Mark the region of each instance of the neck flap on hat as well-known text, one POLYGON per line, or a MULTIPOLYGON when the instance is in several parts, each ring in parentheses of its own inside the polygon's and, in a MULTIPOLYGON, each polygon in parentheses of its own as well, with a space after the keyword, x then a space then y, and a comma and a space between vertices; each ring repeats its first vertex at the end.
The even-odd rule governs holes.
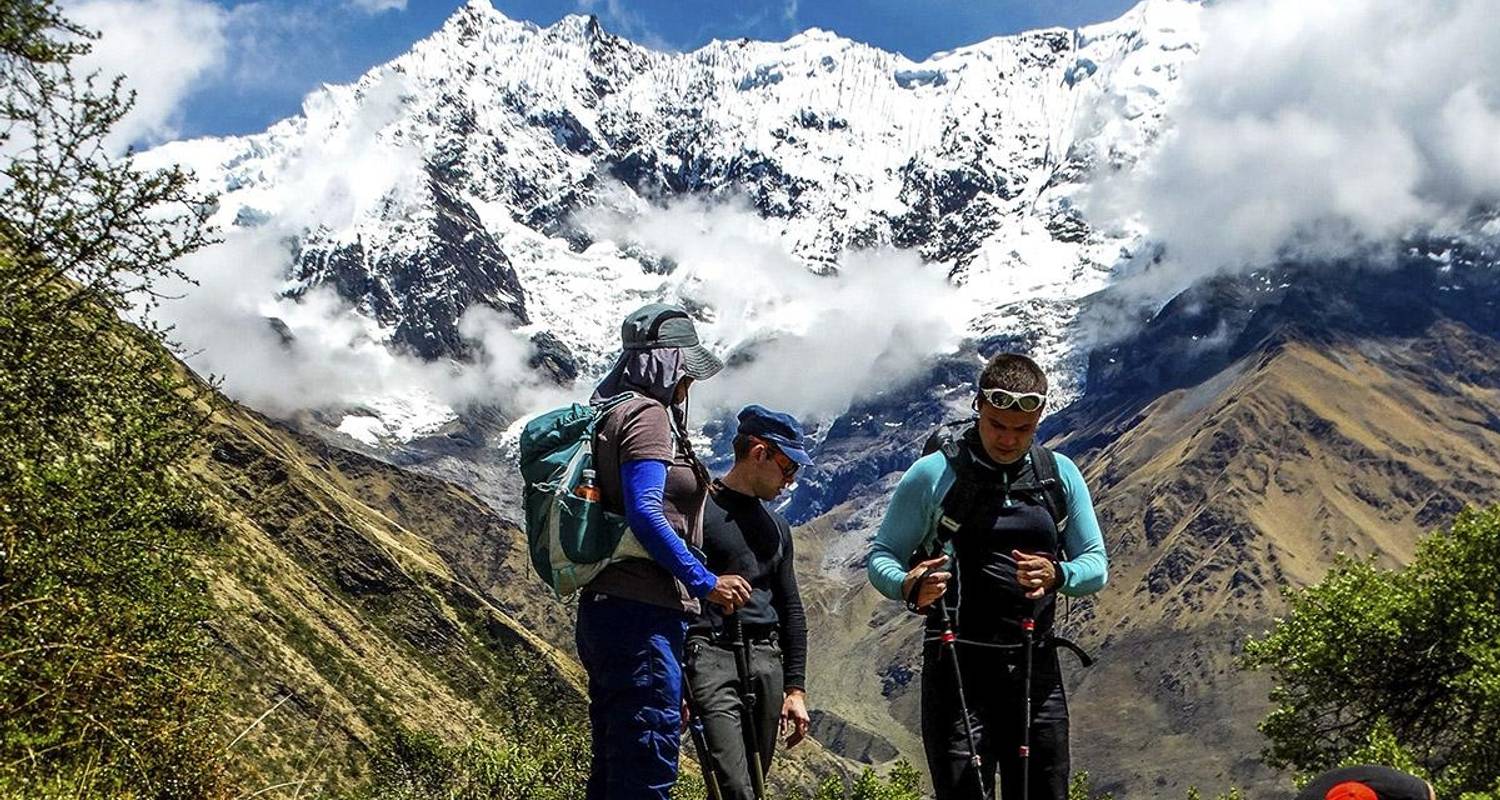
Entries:
POLYGON ((682 351, 678 348, 657 348, 648 350, 626 350, 621 352, 612 368, 596 388, 590 402, 598 403, 625 392, 635 392, 651 398, 667 406, 672 406, 676 387, 686 372, 682 351))

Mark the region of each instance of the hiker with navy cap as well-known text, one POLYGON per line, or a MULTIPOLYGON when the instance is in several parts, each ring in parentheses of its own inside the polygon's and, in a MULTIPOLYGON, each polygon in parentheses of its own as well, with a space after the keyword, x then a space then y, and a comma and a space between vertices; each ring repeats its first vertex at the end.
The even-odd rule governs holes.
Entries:
POLYGON ((608 565, 581 589, 575 636, 580 660, 587 673, 593 755, 586 800, 667 800, 677 777, 681 719, 683 650, 688 622, 699 612, 703 601, 731 612, 751 598, 751 586, 743 577, 709 570, 690 549, 702 545, 702 519, 711 478, 694 453, 687 434, 687 400, 690 383, 713 376, 723 364, 701 344, 689 314, 678 306, 652 303, 628 315, 622 326, 622 353, 594 393, 592 402, 606 407, 591 444, 603 508, 623 516, 647 557, 624 558, 608 565))
POLYGON ((793 544, 788 521, 765 505, 792 484, 799 470, 811 464, 801 426, 792 416, 752 404, 741 410, 733 443, 734 463, 729 472, 713 483, 705 513, 703 548, 710 571, 747 577, 751 587, 750 599, 738 611, 727 615, 714 606, 705 607, 689 629, 685 663, 691 711, 703 728, 697 738, 711 799, 717 800, 751 800, 764 797, 764 780, 774 752, 778 729, 787 734, 787 746, 794 746, 805 737, 810 723, 805 696, 806 635, 805 616, 793 567, 793 544))

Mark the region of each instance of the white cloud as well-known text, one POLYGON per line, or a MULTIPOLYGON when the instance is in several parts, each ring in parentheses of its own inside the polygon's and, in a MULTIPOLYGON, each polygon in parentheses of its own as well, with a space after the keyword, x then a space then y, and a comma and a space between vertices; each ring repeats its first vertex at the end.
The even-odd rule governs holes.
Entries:
POLYGON ((405 101, 406 83, 395 73, 367 89, 352 115, 343 89, 324 89, 309 96, 304 107, 312 145, 289 155, 288 183, 254 199, 271 218, 258 228, 227 227, 223 242, 186 258, 180 266, 199 285, 169 290, 182 298, 162 305, 156 315, 171 326, 195 369, 223 377, 226 394, 276 416, 326 407, 369 406, 379 408, 388 428, 405 424, 391 415, 445 412, 478 401, 498 403, 513 410, 552 404, 562 395, 527 364, 533 352, 530 340, 514 333, 515 323, 484 307, 471 308, 459 322, 460 332, 480 345, 475 364, 424 361, 395 353, 386 346, 387 331, 323 286, 294 299, 283 296, 294 259, 290 246, 310 230, 351 231, 378 205, 425 202, 421 152, 387 133, 405 101), (269 320, 277 319, 292 339, 288 343, 269 320))
MULTIPOLYGON (((229 228, 222 244, 188 258, 182 267, 199 282, 160 310, 201 372, 220 375, 229 396, 272 414, 285 415, 316 408, 366 406, 379 409, 389 428, 389 398, 405 399, 406 409, 486 402, 523 414, 576 399, 590 388, 589 378, 570 390, 560 389, 528 365, 535 350, 527 337, 515 333, 515 321, 484 307, 472 307, 460 322, 460 332, 478 346, 474 363, 428 362, 396 354, 384 345, 389 333, 324 287, 294 299, 282 298, 296 234, 321 225, 336 230, 356 223, 366 203, 400 194, 411 152, 371 145, 384 114, 370 110, 369 118, 340 127, 350 138, 330 137, 326 146, 299 155, 298 183, 278 190, 279 197, 296 198, 260 228, 229 228), (350 185, 342 176, 366 174, 377 192, 350 185), (268 321, 274 317, 291 337, 290 344, 268 321)), ((695 390, 695 408, 714 413, 757 401, 811 419, 826 419, 846 411, 854 400, 900 386, 925 368, 934 354, 949 351, 962 334, 962 315, 953 315, 954 292, 940 269, 925 265, 913 253, 891 250, 845 254, 835 275, 817 276, 790 254, 790 244, 775 225, 741 204, 711 204, 690 200, 626 215, 592 214, 584 220, 597 236, 647 249, 678 263, 662 298, 704 309, 710 320, 699 327, 706 343, 734 364, 695 390)))
POLYGON ((888 250, 844 254, 834 275, 816 276, 794 257, 775 220, 764 220, 746 205, 687 200, 627 216, 595 212, 579 219, 594 235, 622 244, 633 243, 677 262, 672 293, 689 306, 707 308, 712 320, 699 328, 707 343, 723 356, 749 357, 695 389, 695 402, 720 411, 758 402, 812 418, 826 418, 845 412, 854 399, 899 386, 924 368, 933 354, 951 349, 958 339, 963 320, 953 313, 955 294, 940 268, 928 267, 912 252, 888 250))
POLYGON ((381 329, 326 288, 312 290, 296 300, 278 296, 285 270, 291 261, 284 229, 277 227, 229 230, 222 244, 189 257, 182 266, 197 282, 182 299, 161 309, 190 354, 188 361, 199 371, 220 376, 227 394, 260 410, 283 416, 310 409, 357 406, 380 407, 388 427, 398 425, 388 410, 400 406, 397 414, 461 408, 475 401, 496 402, 513 410, 557 404, 564 395, 529 368, 531 342, 513 332, 514 322, 484 307, 473 307, 460 321, 460 332, 480 344, 474 365, 443 361, 428 362, 397 354, 385 346, 381 329), (287 342, 270 321, 274 317, 292 337, 287 342))
POLYGON ((64 14, 77 23, 101 34, 90 53, 77 62, 81 72, 99 71, 106 80, 124 74, 127 88, 136 92, 135 108, 111 133, 108 143, 116 152, 131 144, 151 144, 172 138, 176 133, 177 115, 182 102, 203 78, 222 66, 225 59, 227 12, 207 0, 76 0, 63 6, 64 14))
POLYGON ((1130 174, 1102 181, 1087 200, 1095 221, 1134 219, 1166 248, 1167 261, 1151 280, 1176 286, 1210 271, 1254 268, 1288 255, 1325 259, 1387 244, 1418 230, 1455 231, 1475 208, 1500 198, 1500 50, 1491 45, 1500 35, 1500 19, 1489 0, 1348 0, 1338 3, 1308 3, 1301 0, 1230 0, 1205 8, 1203 56, 1188 71, 1180 101, 1167 115, 1173 126, 1156 152, 1130 174))
POLYGON ((366 13, 377 14, 392 10, 403 11, 407 8, 407 0, 349 0, 349 5, 356 9, 366 13))

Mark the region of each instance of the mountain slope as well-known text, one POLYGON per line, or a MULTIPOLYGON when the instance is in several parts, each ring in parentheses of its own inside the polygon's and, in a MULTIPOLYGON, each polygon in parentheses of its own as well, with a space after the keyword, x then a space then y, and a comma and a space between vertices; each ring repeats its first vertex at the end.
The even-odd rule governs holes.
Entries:
POLYGON ((347 788, 367 781, 370 754, 391 743, 397 728, 432 733, 457 744, 477 735, 504 739, 515 728, 513 715, 545 713, 578 721, 584 717, 579 671, 567 656, 538 638, 460 577, 426 538, 453 529, 477 530, 499 543, 520 535, 463 490, 336 450, 232 404, 216 415, 209 433, 212 445, 192 470, 212 505, 228 522, 221 544, 203 565, 220 614, 215 632, 224 645, 234 715, 225 726, 245 736, 234 746, 241 762, 252 765, 252 785, 260 789, 286 780, 306 781, 305 790, 347 788))
MULTIPOLYGON (((1053 445, 1074 456, 1091 484, 1111 558, 1111 583, 1099 596, 1072 604, 1064 628, 1100 659, 1092 670, 1075 670, 1070 683, 1075 767, 1089 770, 1097 787, 1125 796, 1182 794, 1189 785, 1221 790, 1238 784, 1253 797, 1281 796, 1283 782, 1257 763, 1261 740, 1254 727, 1267 708, 1265 679, 1236 671, 1234 657, 1247 637, 1262 632, 1282 606, 1278 590, 1318 579, 1339 551, 1402 564, 1421 533, 1447 523, 1462 505, 1500 502, 1500 341, 1500 283, 1486 267, 1444 270, 1410 263, 1395 271, 1312 271, 1211 282, 1167 305, 1135 336, 1095 355, 1087 395, 1045 425, 1053 445)), ((862 584, 863 544, 878 523, 893 474, 864 486, 864 492, 802 530, 816 624, 830 638, 814 651, 809 678, 827 708, 917 759, 917 621, 862 584)))
MULTIPOLYGON (((571 648, 573 610, 556 600, 530 571, 522 532, 463 489, 336 448, 232 404, 216 416, 210 434, 212 445, 193 469, 212 506, 230 523, 221 543, 203 565, 217 607, 216 635, 223 642, 233 715, 224 722, 230 737, 245 733, 234 749, 257 789, 289 781, 309 791, 348 789, 371 781, 371 756, 393 745, 397 730, 434 734, 454 745, 478 738, 511 743, 517 734, 552 738, 521 742, 521 753, 564 750, 576 769, 588 761, 583 675, 571 648), (536 717, 557 719, 556 729, 533 727, 536 717)), ((779 755, 773 786, 811 790, 824 775, 858 772, 859 758, 847 762, 813 741, 779 755)), ((697 769, 684 750, 683 782, 697 782, 697 769)))
MULTIPOLYGON (((1111 588, 1078 614, 1080 627, 1108 658, 1080 680, 1079 694, 1109 698, 1110 708, 1080 719, 1076 730, 1103 776, 1136 786, 1166 771, 1201 776, 1202 784, 1265 783, 1266 774, 1251 763, 1262 743, 1252 726, 1266 710, 1265 680, 1236 672, 1231 661, 1247 636, 1261 633, 1282 606, 1278 590, 1318 580, 1339 551, 1396 565, 1408 560, 1418 535, 1449 522, 1460 507, 1500 502, 1500 420, 1492 411, 1500 397, 1500 331, 1495 274, 1485 267, 1445 270, 1409 263, 1398 269, 1302 275, 1299 282, 1268 292, 1260 303, 1198 307, 1200 314, 1242 314, 1244 329, 1229 330, 1220 353, 1205 353, 1196 363, 1223 364, 1208 377, 1174 388, 1133 412, 1128 389, 1113 394, 1105 376, 1095 401, 1125 413, 1113 416, 1081 406, 1057 427, 1096 416, 1065 434, 1058 443, 1113 441, 1078 453, 1094 488, 1112 554, 1111 588), (1164 752, 1187 757, 1173 768, 1158 761, 1164 752)), ((1155 335, 1196 315, 1185 301, 1120 350, 1168 357, 1175 348, 1155 335)), ((1176 339, 1176 349, 1193 342, 1189 334, 1176 339)))
POLYGON ((1266 680, 1237 673, 1232 660, 1248 636, 1260 634, 1282 607, 1277 590, 1317 580, 1338 552, 1374 557, 1387 566, 1406 562, 1419 534, 1448 522, 1461 505, 1500 501, 1500 430, 1475 411, 1498 398, 1494 387, 1437 388, 1416 377, 1427 371, 1424 349, 1458 343, 1497 366, 1500 348, 1464 329, 1440 326, 1428 338, 1376 348, 1352 346, 1327 351, 1299 343, 1280 344, 1237 362, 1206 384, 1162 397, 1131 432, 1087 463, 1112 551, 1112 589, 1079 615, 1080 627, 1105 658, 1081 678, 1075 697, 1102 701, 1077 717, 1080 755, 1098 775, 1126 789, 1175 772, 1169 786, 1194 778, 1202 785, 1275 785, 1254 762, 1262 743, 1253 726, 1266 711, 1266 680))

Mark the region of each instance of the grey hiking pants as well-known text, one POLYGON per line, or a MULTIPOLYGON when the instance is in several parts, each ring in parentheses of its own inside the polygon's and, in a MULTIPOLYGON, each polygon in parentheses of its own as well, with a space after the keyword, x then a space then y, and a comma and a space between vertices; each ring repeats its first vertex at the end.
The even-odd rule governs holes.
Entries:
MULTIPOLYGON (((705 773, 710 765, 716 775, 723 800, 754 800, 745 735, 741 723, 745 710, 733 651, 729 646, 703 636, 692 635, 687 639, 685 676, 688 686, 690 709, 702 724, 709 751, 705 773)), ((758 708, 751 710, 759 739, 762 770, 769 772, 783 699, 783 669, 780 645, 773 639, 751 640, 748 644, 751 678, 757 697, 758 708)))

